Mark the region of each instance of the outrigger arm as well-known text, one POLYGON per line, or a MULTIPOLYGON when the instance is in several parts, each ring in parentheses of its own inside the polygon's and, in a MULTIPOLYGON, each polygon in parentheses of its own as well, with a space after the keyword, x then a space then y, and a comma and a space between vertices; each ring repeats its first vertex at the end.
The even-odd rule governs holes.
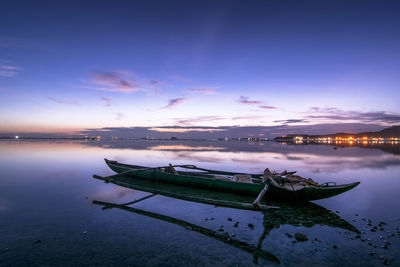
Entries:
POLYGON ((264 172, 264 174, 262 178, 262 181, 265 185, 261 192, 259 194, 255 201, 253 203, 254 206, 260 208, 260 210, 263 205, 259 202, 263 199, 264 196, 267 192, 269 188, 269 180, 272 175, 271 171, 267 168, 266 168, 264 172))
POLYGON ((263 198, 265 194, 268 190, 269 186, 269 184, 267 183, 256 199, 253 203, 254 206, 260 208, 258 209, 262 209, 262 206, 265 206, 260 203, 260 202, 262 198, 263 198))

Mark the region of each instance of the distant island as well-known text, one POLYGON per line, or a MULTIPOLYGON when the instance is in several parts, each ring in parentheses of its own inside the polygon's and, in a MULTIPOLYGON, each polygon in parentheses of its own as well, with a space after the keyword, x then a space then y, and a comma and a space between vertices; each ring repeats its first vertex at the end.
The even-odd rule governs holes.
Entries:
POLYGON ((283 142, 338 142, 383 142, 387 141, 400 142, 400 126, 391 126, 393 127, 386 128, 380 131, 374 132, 347 133, 340 133, 321 135, 293 134, 274 138, 274 141, 283 142))

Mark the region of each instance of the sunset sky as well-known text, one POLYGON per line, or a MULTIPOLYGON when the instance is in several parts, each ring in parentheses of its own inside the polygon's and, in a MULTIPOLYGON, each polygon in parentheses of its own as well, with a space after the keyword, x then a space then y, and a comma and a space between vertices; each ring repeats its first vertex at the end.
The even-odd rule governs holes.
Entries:
POLYGON ((334 123, 358 123, 390 125, 400 122, 400 1, 19 1, 1 1, 0 15, 0 132, 55 132, 107 127, 195 126, 255 126, 302 125, 334 123))

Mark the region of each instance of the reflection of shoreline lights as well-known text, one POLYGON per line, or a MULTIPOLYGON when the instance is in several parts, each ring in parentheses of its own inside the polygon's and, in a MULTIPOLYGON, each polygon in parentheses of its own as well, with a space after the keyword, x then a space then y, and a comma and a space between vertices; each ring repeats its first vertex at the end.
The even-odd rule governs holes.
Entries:
MULTIPOLYGON (((351 145, 356 144, 368 145, 383 144, 387 144, 396 145, 400 144, 400 141, 382 140, 339 140, 331 141, 321 140, 315 139, 317 140, 307 140, 306 143, 308 144, 312 143, 323 144, 332 145, 330 144, 338 145, 343 144, 343 145, 347 144, 351 145)), ((292 143, 297 144, 302 144, 305 142, 301 141, 292 141, 292 143)), ((287 143, 285 142, 281 142, 285 144, 287 143)))
POLYGON ((398 144, 400 140, 400 138, 398 137, 391 137, 387 138, 379 137, 367 137, 365 136, 361 137, 357 137, 351 136, 345 137, 337 136, 333 138, 331 137, 323 137, 295 136, 292 138, 292 142, 299 144, 303 143, 303 140, 307 141, 307 143, 313 142, 318 143, 325 143, 329 144, 333 143, 338 144, 345 143, 356 144, 354 143, 367 144, 371 143, 373 144, 377 143, 382 144, 388 143, 393 144, 398 144))
POLYGON ((296 136, 293 138, 295 143, 298 144, 302 144, 303 142, 303 137, 301 136, 296 136))
POLYGON ((295 136, 294 139, 296 141, 302 141, 303 139, 303 137, 301 136, 295 136))

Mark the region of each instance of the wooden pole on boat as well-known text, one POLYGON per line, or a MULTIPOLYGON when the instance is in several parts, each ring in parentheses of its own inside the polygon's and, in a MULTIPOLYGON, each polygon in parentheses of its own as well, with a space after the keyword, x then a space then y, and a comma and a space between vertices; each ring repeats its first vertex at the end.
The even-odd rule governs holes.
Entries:
POLYGON ((170 170, 176 175, 178 175, 178 173, 175 169, 173 165, 170 163, 169 164, 170 170))

